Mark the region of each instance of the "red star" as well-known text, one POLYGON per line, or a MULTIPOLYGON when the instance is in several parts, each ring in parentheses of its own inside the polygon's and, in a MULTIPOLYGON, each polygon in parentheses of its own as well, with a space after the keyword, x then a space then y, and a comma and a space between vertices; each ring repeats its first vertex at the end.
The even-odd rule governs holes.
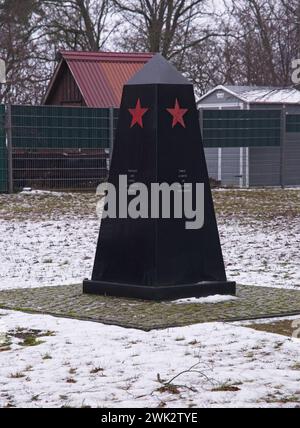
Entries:
POLYGON ((132 120, 130 128, 131 128, 136 124, 138 124, 142 129, 143 127, 143 121, 142 119, 144 115, 149 109, 147 108, 142 108, 141 105, 140 99, 138 99, 137 102, 136 107, 133 109, 129 109, 129 111, 132 116, 132 120))
POLYGON ((174 128, 178 122, 181 126, 185 128, 186 126, 183 117, 188 111, 188 109, 181 109, 177 98, 176 100, 175 107, 172 109, 170 108, 166 110, 173 116, 173 119, 172 128, 174 128))

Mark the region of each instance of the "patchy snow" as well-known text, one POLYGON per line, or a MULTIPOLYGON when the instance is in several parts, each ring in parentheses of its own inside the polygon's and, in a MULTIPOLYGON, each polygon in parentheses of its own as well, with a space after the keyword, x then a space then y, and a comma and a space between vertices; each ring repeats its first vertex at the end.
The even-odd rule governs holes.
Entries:
POLYGON ((291 316, 274 317, 266 318, 261 318, 252 320, 236 321, 235 321, 230 324, 235 324, 237 325, 244 326, 256 324, 267 324, 280 322, 287 321, 292 321, 290 322, 296 321, 300 321, 299 315, 295 315, 291 316))
POLYGON ((213 295, 211 296, 199 298, 191 298, 179 299, 172 302, 172 303, 179 304, 189 304, 187 303, 196 304, 213 304, 220 303, 232 300, 236 300, 237 298, 233 296, 229 295, 213 295))
POLYGON ((70 220, 61 221, 23 222, 0 222, 0 257, 1 261, 0 276, 0 289, 26 288, 47 286, 64 285, 78 283, 90 276, 94 259, 100 221, 70 220))
POLYGON ((298 218, 293 219, 289 219, 287 224, 284 219, 279 219, 263 222, 253 221, 248 224, 241 223, 237 221, 225 221, 219 225, 220 235, 225 262, 229 279, 234 280, 238 283, 242 284, 288 288, 300 287, 300 260, 299 256, 300 246, 300 223, 298 218))
MULTIPOLYGON (((87 406, 100 407, 239 407, 300 406, 300 380, 299 340, 250 329, 241 323, 214 323, 147 332, 87 322, 0 310, 0 406, 35 407, 87 406), (22 346, 22 339, 16 335, 20 329, 33 329, 55 332, 53 336, 39 337, 37 346, 22 346), (195 371, 182 374, 172 382, 177 386, 171 391, 157 380, 169 381, 176 375, 193 367, 195 371)), ((91 274, 100 223, 95 214, 96 202, 87 195, 66 195, 55 192, 28 192, 17 195, 1 195, 0 200, 0 289, 49 286, 78 283, 91 274)), ((242 283, 263 286, 293 287, 300 286, 300 229, 299 216, 294 215, 299 199, 288 196, 273 216, 273 206, 281 196, 269 200, 264 214, 260 215, 260 207, 249 215, 249 204, 256 199, 243 200, 243 194, 237 201, 235 195, 243 192, 222 191, 225 212, 221 213, 218 223, 228 279, 242 283), (239 216, 231 208, 241 205, 239 216)), ((230 296, 214 296, 203 299, 187 299, 193 303, 213 303, 230 296)), ((291 323, 300 318, 290 317, 291 323)))
MULTIPOLYGON (((96 196, 83 194, 67 194, 56 192, 33 191, 16 195, 0 195, 0 211, 3 218, 0 222, 0 289, 63 285, 77 283, 81 283, 83 279, 91 276, 100 222, 96 215, 96 196)), ((228 279, 233 280, 241 284, 291 288, 300 286, 300 222, 297 214, 300 201, 300 193, 275 189, 263 191, 248 190, 245 194, 241 191, 231 190, 222 191, 216 199, 219 210, 218 224, 228 279)), ((103 208, 103 200, 98 203, 98 212, 103 208)))
POLYGON ((65 193, 61 192, 48 191, 44 190, 36 190, 29 188, 24 188, 23 191, 20 192, 20 195, 29 195, 33 196, 42 195, 49 195, 53 196, 64 197, 65 195, 65 193))
POLYGON ((299 339, 291 339, 238 326, 220 323, 204 324, 158 331, 144 332, 82 321, 59 319, 47 316, 2 311, 2 326, 11 333, 20 329, 35 329, 54 332, 55 335, 38 338, 44 343, 31 347, 21 346, 21 340, 12 337, 11 349, 0 353, 0 406, 37 407, 85 406, 100 407, 155 407, 159 406, 178 407, 239 407, 296 406, 300 401, 299 378, 299 339), (196 372, 184 373, 173 381, 173 385, 180 385, 172 392, 159 388, 163 387, 158 378, 168 382, 175 376, 195 365, 196 372))
MULTIPOLYGON (((83 279, 91 276, 100 223, 99 219, 85 218, 75 219, 71 217, 55 221, 29 221, 17 222, 0 220, 0 289, 63 285, 81 283, 83 279)), ((287 226, 286 221, 252 222, 245 224, 233 219, 231 221, 219 220, 219 227, 220 235, 228 279, 242 284, 290 288, 300 286, 300 262, 299 258, 300 244, 300 228, 299 219, 290 219, 287 226)))

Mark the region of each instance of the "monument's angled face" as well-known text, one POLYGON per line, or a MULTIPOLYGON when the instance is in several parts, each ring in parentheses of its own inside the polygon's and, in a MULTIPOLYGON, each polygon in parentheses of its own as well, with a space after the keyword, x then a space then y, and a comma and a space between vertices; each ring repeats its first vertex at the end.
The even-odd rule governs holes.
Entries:
POLYGON ((93 273, 91 281, 85 280, 83 287, 84 293, 159 300, 235 293, 235 283, 227 281, 216 222, 195 101, 193 87, 174 67, 158 54, 146 64, 144 68, 131 79, 124 88, 112 161, 109 182, 114 189, 115 201, 108 195, 107 211, 102 222, 93 273))

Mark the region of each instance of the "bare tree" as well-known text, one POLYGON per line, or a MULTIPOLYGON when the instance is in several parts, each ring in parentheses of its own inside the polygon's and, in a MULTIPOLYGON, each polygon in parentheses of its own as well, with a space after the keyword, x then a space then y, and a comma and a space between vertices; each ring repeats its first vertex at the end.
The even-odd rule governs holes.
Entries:
POLYGON ((25 0, 21 2, 14 0, 2 0, 0 3, 0 25, 1 29, 0 50, 0 55, 6 61, 7 77, 7 83, 2 90, 0 97, 0 102, 5 102, 9 101, 14 102, 18 101, 23 103, 34 102, 38 99, 38 94, 45 83, 45 78, 39 67, 38 58, 35 53, 37 46, 37 40, 34 34, 38 30, 41 20, 38 6, 35 0, 25 0))
POLYGON ((210 25, 203 19, 208 17, 209 13, 206 8, 208 3, 207 0, 164 0, 160 1, 156 0, 134 0, 128 1, 112 0, 117 10, 122 16, 124 20, 129 26, 122 35, 124 42, 122 45, 128 48, 134 48, 145 51, 155 52, 159 52, 167 58, 172 59, 177 57, 210 37, 217 36, 216 32, 211 30, 210 25))
POLYGON ((8 79, 8 83, 2 90, 0 96, 0 102, 10 101, 17 103, 38 103, 41 99, 55 66, 55 59, 57 51, 61 49, 96 51, 104 47, 111 34, 119 23, 115 20, 110 23, 111 3, 107 0, 21 0, 0 0, 0 23, 1 27, 0 50, 0 55, 6 62, 8 79))
POLYGON ((43 7, 45 16, 44 28, 44 32, 50 43, 57 46, 75 50, 98 51, 104 47, 108 39, 117 26, 119 22, 110 22, 112 5, 110 0, 105 0, 99 1, 97 0, 39 0, 43 7))
POLYGON ((288 23, 290 29, 293 35, 294 42, 295 46, 294 45, 295 50, 294 55, 295 53, 295 58, 300 58, 300 1, 298 0, 281 0, 282 5, 284 10, 286 19, 288 23))
POLYGON ((299 55, 300 45, 300 0, 289 1, 285 0, 231 0, 227 5, 227 16, 230 15, 231 36, 228 40, 223 52, 230 70, 227 74, 226 81, 247 84, 285 86, 291 84, 291 69, 292 59, 299 55))
POLYGON ((199 95, 218 84, 291 85, 291 68, 292 60, 300 57, 300 0, 224 0, 225 8, 218 12, 210 0, 42 0, 0 0, 0 55, 6 61, 8 84, 1 90, 0 101, 10 101, 24 103, 34 103, 39 102, 54 68, 56 53, 61 49, 97 51, 109 48, 128 51, 142 51, 160 52, 170 60, 194 82, 199 95))

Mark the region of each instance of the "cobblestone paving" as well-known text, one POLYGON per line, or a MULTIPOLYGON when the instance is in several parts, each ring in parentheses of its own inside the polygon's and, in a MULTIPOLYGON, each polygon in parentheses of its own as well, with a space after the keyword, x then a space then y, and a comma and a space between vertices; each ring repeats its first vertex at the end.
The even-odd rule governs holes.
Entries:
POLYGON ((188 325, 196 323, 219 321, 231 321, 243 319, 253 319, 274 316, 283 316, 300 314, 300 290, 293 290, 248 286, 237 286, 237 293, 238 299, 215 304, 202 304, 192 303, 176 304, 172 302, 147 302, 139 300, 124 299, 111 297, 83 295, 81 285, 4 291, 0 292, 0 308, 18 310, 27 312, 49 314, 61 317, 68 317, 145 330, 188 325))

